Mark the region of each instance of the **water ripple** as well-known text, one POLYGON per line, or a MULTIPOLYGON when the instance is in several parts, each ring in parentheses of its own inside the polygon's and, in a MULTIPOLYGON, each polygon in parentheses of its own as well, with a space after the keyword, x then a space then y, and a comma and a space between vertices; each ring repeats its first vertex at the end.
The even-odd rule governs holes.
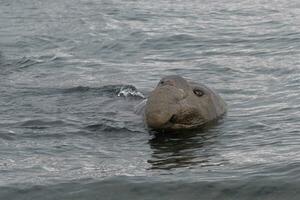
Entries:
POLYGON ((135 196, 137 187, 146 199, 165 199, 164 191, 172 191, 171 197, 178 198, 196 199, 204 195, 204 199, 299 199, 298 189, 299 175, 299 105, 299 77, 300 33, 299 2, 295 0, 266 1, 262 0, 226 1, 201 1, 189 0, 185 2, 169 0, 156 2, 142 0, 138 1, 83 1, 79 0, 65 1, 33 1, 21 3, 13 0, 1 3, 0 10, 0 145, 0 198, 29 199, 52 198, 67 199, 95 197, 100 185, 107 197, 112 197, 108 193, 116 189, 130 200, 135 196), (167 135, 159 136, 148 131, 143 122, 143 102, 162 76, 176 74, 206 84, 218 91, 228 104, 228 112, 220 122, 209 128, 179 135, 167 135), (139 115, 134 112, 135 108, 141 108, 139 115), (92 183, 81 183, 87 179, 92 183), (28 189, 19 189, 26 185, 28 189))

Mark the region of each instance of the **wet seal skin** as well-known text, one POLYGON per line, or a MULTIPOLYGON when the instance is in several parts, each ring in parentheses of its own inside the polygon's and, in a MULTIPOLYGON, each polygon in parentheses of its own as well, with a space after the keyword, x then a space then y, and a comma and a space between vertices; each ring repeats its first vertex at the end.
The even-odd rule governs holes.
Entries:
POLYGON ((144 114, 144 119, 148 128, 158 131, 170 130, 193 129, 201 127, 209 122, 214 121, 223 115, 226 111, 227 107, 225 102, 216 92, 202 84, 188 81, 181 76, 173 75, 171 76, 167 76, 161 79, 157 86, 150 94, 145 105, 144 114))

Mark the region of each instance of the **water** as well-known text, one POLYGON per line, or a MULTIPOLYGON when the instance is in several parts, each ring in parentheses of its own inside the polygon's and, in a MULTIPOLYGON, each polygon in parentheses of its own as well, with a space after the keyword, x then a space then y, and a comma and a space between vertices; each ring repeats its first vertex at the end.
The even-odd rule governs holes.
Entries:
POLYGON ((300 111, 300 3, 296 0, 251 0, 238 1, 234 0, 214 1, 203 0, 173 1, 138 1, 104 0, 38 1, 0 0, 0 153, 0 199, 204 199, 300 199, 300 146, 299 123, 300 111), (174 135, 156 135, 147 131, 140 116, 134 113, 134 109, 155 86, 161 76, 177 74, 215 88, 226 101, 229 108, 227 115, 215 125, 201 130, 174 135))

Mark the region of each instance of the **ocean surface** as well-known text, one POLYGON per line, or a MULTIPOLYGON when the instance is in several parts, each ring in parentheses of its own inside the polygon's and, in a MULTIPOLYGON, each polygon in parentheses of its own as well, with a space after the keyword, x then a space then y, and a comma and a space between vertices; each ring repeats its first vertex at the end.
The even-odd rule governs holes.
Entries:
POLYGON ((300 199, 300 0, 294 0, 109 0, 28 0, 0 0, 0 199, 7 200, 59 199, 63 200, 128 199, 182 199, 186 200, 211 199, 271 199, 300 199), (217 124, 199 130, 177 134, 156 134, 146 129, 141 116, 134 112, 135 107, 144 100, 162 76, 177 74, 191 80, 203 83, 219 92, 228 104, 228 112, 217 124))

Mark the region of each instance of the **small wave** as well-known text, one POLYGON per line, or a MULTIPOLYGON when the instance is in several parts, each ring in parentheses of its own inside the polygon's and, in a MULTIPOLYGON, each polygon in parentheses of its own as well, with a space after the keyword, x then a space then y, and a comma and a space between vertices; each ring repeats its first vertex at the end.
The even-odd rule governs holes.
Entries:
MULTIPOLYGON (((57 50, 54 50, 45 54, 34 55, 30 55, 24 56, 20 58, 11 60, 8 60, 8 64, 16 67, 20 69, 24 69, 35 65, 37 64, 50 62, 67 58, 71 57, 73 56, 69 54, 61 51, 60 49, 55 49, 57 50)), ((2 57, 0 52, 0 62, 1 64, 2 57)))
POLYGON ((5 129, 3 130, 1 130, 0 135, 0 139, 7 140, 15 140, 17 135, 13 130, 5 129))
POLYGON ((127 128, 123 123, 123 125, 119 124, 114 124, 98 123, 100 124, 95 124, 89 125, 85 127, 86 129, 93 132, 96 131, 102 131, 111 133, 115 133, 134 132, 139 132, 135 130, 131 130, 128 126, 127 128))
POLYGON ((39 96, 61 94, 80 94, 96 96, 100 96, 117 97, 121 97, 129 99, 134 99, 138 100, 145 99, 145 95, 141 92, 135 87, 131 85, 105 85, 107 86, 97 87, 79 86, 68 88, 49 88, 29 87, 25 87, 19 91, 19 94, 21 94, 25 96, 28 95, 33 96, 31 95, 39 96))
POLYGON ((21 69, 26 68, 32 66, 38 63, 40 63, 36 60, 28 57, 21 57, 23 58, 19 59, 12 63, 14 65, 19 68, 23 68, 21 69))
POLYGON ((85 128, 91 131, 98 131, 102 130, 100 131, 113 132, 126 131, 127 131, 129 130, 123 127, 117 127, 105 124, 94 124, 92 125, 85 126, 87 127, 85 128))
POLYGON ((160 177, 139 176, 135 177, 125 176, 118 176, 102 179, 82 178, 67 180, 60 182, 41 184, 36 183, 14 184, 1 186, 0 199, 41 199, 42 196, 46 196, 46 199, 95 199, 95 196, 103 197, 103 199, 119 199, 122 193, 122 199, 144 199, 188 199, 192 200, 201 199, 290 199, 299 199, 299 177, 296 173, 300 170, 289 170, 287 175, 276 176, 268 173, 269 176, 263 174, 259 174, 252 176, 245 176, 238 179, 231 177, 205 180, 201 179, 197 176, 191 180, 187 180, 187 178, 181 177, 180 181, 172 179, 167 175, 160 177))
POLYGON ((3 55, 2 56, 0 51, 0 53, 0 62, 1 72, 0 70, 1 75, 5 75, 10 74, 16 71, 21 70, 34 65, 38 64, 38 62, 32 59, 27 57, 23 57, 18 59, 8 59, 7 61, 3 55))
POLYGON ((1 65, 1 64, 4 59, 3 53, 0 51, 0 67, 1 65))
POLYGON ((49 128, 54 126, 58 127, 56 126, 63 126, 67 124, 67 123, 61 120, 54 120, 50 121, 52 120, 46 121, 47 120, 42 120, 36 119, 38 120, 28 120, 24 122, 21 122, 20 125, 21 127, 35 129, 44 129, 49 128))
MULTIPOLYGON (((7 60, 5 63, 7 66, 12 67, 14 68, 9 70, 18 69, 22 69, 22 70, 46 61, 53 60, 53 56, 45 58, 39 57, 29 57, 25 56, 20 58, 12 60, 7 60)), ((0 56, 0 64, 1 62, 1 54, 0 56)))
POLYGON ((137 88, 131 85, 108 85, 102 87, 96 88, 81 86, 65 89, 64 88, 63 93, 77 93, 90 92, 104 95, 113 96, 123 97, 127 98, 131 98, 144 99, 145 97, 141 92, 137 90, 137 88))
POLYGON ((170 48, 170 43, 173 46, 181 47, 182 46, 187 45, 187 43, 193 43, 195 42, 195 38, 193 35, 183 34, 177 34, 179 35, 175 35, 160 37, 150 39, 146 39, 141 45, 141 48, 152 48, 156 50, 164 50, 170 48))
POLYGON ((52 51, 47 54, 43 54, 38 56, 33 57, 33 59, 39 62, 46 62, 62 59, 68 58, 72 57, 72 55, 62 51, 63 50, 57 49, 56 49, 52 51))
POLYGON ((69 93, 84 92, 89 91, 93 89, 93 88, 82 86, 78 86, 76 87, 65 89, 62 91, 65 93, 69 93))

